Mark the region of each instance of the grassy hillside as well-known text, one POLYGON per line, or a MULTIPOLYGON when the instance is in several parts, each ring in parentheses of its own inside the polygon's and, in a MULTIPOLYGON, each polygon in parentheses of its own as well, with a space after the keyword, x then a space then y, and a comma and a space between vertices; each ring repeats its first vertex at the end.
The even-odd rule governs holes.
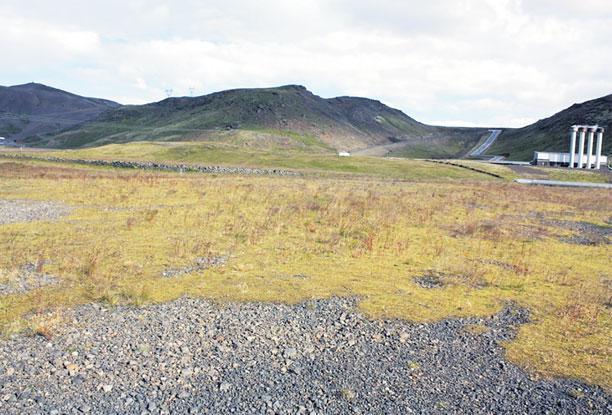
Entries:
POLYGON ((574 105, 550 117, 523 128, 505 130, 493 145, 488 149, 487 154, 498 155, 507 154, 510 159, 523 160, 531 160, 534 151, 546 151, 569 152, 569 127, 575 124, 581 124, 598 125, 606 129, 603 145, 603 154, 610 154, 612 150, 612 141, 610 137, 612 122, 612 94, 604 97, 574 105))
POLYGON ((482 129, 461 129, 434 127, 417 122, 400 111, 389 107, 377 101, 363 98, 343 97, 324 99, 313 94, 302 86, 291 85, 275 88, 229 90, 200 97, 170 98, 159 102, 138 106, 124 106, 104 113, 98 119, 60 133, 24 140, 25 145, 67 148, 88 147, 114 143, 139 141, 218 141, 228 138, 227 131, 239 132, 249 136, 253 145, 263 147, 255 141, 260 140, 265 143, 297 140, 299 145, 306 139, 310 144, 302 149, 315 152, 323 150, 353 150, 395 143, 405 143, 406 148, 417 148, 416 153, 428 155, 460 156, 475 144, 482 136, 482 129))

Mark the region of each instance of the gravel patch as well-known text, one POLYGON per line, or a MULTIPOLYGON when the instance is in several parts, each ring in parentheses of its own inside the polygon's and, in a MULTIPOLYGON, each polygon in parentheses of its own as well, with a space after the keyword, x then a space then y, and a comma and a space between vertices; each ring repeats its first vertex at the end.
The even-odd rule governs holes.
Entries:
POLYGON ((464 275, 446 273, 434 271, 429 271, 423 275, 415 277, 414 280, 419 286, 429 289, 440 288, 447 286, 460 285, 468 286, 475 289, 485 288, 488 284, 486 281, 478 277, 472 277, 464 275))
POLYGON ((431 274, 421 276, 417 277, 414 280, 418 285, 424 288, 430 289, 437 288, 441 288, 445 285, 441 278, 437 275, 431 274))
POLYGON ((59 279, 52 275, 46 274, 41 272, 37 272, 37 268, 35 264, 25 264, 15 275, 2 277, 0 275, 0 296, 2 295, 21 294, 32 290, 59 283, 59 279))
POLYGON ((0 225, 14 223, 35 221, 38 220, 56 220, 61 217, 69 214, 71 209, 67 206, 60 203, 54 202, 26 200, 4 200, 0 199, 0 225))
POLYGON ((72 311, 71 322, 49 339, 39 336, 17 336, 0 342, 0 414, 122 414, 126 413, 163 414, 209 413, 306 414, 382 413, 389 414, 507 413, 564 414, 610 413, 612 398, 601 389, 570 380, 537 380, 505 360, 500 342, 513 338, 515 326, 528 320, 525 311, 511 307, 490 318, 451 319, 431 324, 415 324, 394 320, 369 320, 355 309, 356 300, 347 299, 316 300, 293 306, 261 303, 216 305, 208 301, 184 298, 173 302, 140 308, 123 307, 107 310, 97 305, 83 306, 72 311), (481 334, 471 333, 465 326, 478 324, 487 327, 481 334))
POLYGON ((548 221, 544 221, 544 225, 563 228, 575 232, 575 235, 559 238, 563 242, 582 245, 604 245, 612 243, 612 226, 604 226, 586 222, 567 221, 559 220, 552 220, 548 221))
POLYGON ((225 256, 217 256, 215 257, 202 257, 196 258, 193 265, 181 268, 174 268, 168 269, 162 272, 162 276, 166 278, 171 278, 176 277, 195 272, 200 271, 207 269, 211 267, 217 267, 222 266, 226 264, 228 258, 225 256))

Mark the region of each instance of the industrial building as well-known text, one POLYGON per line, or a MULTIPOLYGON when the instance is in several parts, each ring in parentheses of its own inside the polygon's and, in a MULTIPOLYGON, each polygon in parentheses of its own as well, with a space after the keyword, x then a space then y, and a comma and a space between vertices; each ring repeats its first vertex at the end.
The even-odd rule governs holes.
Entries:
POLYGON ((536 151, 533 159, 532 164, 540 166, 563 167, 582 169, 599 169, 607 166, 608 162, 607 156, 602 155, 602 150, 604 129, 598 126, 578 125, 573 125, 570 130, 569 153, 544 152, 536 151), (594 142, 595 134, 597 134, 597 139, 596 146, 594 142))

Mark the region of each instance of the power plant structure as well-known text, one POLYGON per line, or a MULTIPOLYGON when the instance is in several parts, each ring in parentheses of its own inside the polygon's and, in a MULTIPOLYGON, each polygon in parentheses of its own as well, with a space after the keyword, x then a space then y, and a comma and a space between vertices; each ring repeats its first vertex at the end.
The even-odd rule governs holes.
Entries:
POLYGON ((534 151, 534 158, 532 163, 539 166, 564 167, 580 169, 594 169, 598 170, 603 166, 607 166, 607 156, 602 155, 604 128, 597 125, 592 126, 586 125, 574 125, 570 128, 569 153, 542 152, 534 151), (597 143, 593 142, 597 134, 597 143))

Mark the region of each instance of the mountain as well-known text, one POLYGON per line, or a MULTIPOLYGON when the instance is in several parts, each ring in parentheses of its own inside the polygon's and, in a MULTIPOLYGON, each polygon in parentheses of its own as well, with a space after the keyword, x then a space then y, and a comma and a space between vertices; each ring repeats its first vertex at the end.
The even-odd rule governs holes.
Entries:
POLYGON ((488 150, 486 154, 497 155, 507 155, 509 159, 526 160, 531 160, 535 151, 569 152, 569 127, 576 124, 599 125, 605 129, 602 154, 608 154, 612 153, 612 94, 603 97, 574 105, 552 116, 525 127, 517 129, 505 130, 488 150))
POLYGON ((117 108, 119 104, 107 100, 83 97, 37 83, 28 83, 28 84, 5 87, 0 85, 0 135, 10 140, 19 140, 29 137, 58 132, 95 118, 102 112, 110 109, 117 108))
POLYGON ((275 88, 239 89, 224 91, 198 97, 169 98, 155 103, 117 107, 104 112, 97 118, 59 133, 33 137, 23 140, 29 145, 70 148, 136 141, 228 141, 266 141, 280 142, 288 138, 301 145, 307 142, 310 148, 322 151, 343 150, 354 150, 392 145, 391 150, 407 155, 416 154, 429 157, 453 157, 462 155, 477 142, 487 130, 477 129, 434 127, 420 123, 398 110, 371 99, 348 97, 325 99, 315 95, 302 86, 288 85, 275 88))

